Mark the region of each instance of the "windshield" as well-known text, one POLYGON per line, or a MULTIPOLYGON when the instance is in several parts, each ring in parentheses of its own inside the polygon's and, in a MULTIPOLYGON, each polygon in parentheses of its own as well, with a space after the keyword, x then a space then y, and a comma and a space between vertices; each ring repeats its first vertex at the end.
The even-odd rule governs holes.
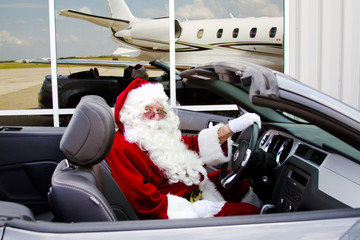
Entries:
POLYGON ((293 114, 283 111, 276 109, 277 111, 278 112, 289 119, 299 123, 309 123, 309 122, 293 114))

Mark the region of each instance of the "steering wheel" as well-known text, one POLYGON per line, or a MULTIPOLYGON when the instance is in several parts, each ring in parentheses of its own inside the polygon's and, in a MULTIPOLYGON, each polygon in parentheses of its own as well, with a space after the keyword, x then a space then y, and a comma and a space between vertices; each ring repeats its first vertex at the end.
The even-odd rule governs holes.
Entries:
POLYGON ((234 154, 232 159, 229 163, 233 171, 229 174, 227 173, 228 163, 221 164, 221 173, 220 171, 221 185, 226 189, 230 188, 238 181, 244 178, 246 172, 252 155, 255 149, 258 138, 259 126, 255 123, 243 131, 241 133, 236 141, 239 144, 234 154))

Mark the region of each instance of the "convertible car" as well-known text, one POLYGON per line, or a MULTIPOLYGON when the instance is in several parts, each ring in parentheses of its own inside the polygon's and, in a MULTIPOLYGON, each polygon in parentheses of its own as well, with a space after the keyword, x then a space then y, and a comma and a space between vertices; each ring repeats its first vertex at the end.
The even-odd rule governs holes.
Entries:
MULTIPOLYGON (((257 112, 262 120, 261 128, 254 125, 233 137, 233 158, 229 164, 220 166, 223 187, 228 188, 235 182, 246 178, 264 204, 260 215, 191 219, 165 220, 138 220, 127 201, 114 183, 110 172, 103 160, 111 146, 115 129, 111 109, 100 96, 85 96, 78 105, 68 127, 53 128, 49 127, 18 127, 4 126, 0 128, 0 201, 1 239, 45 239, 56 237, 63 239, 218 239, 226 238, 247 239, 360 239, 360 112, 333 98, 308 87, 285 75, 257 65, 241 62, 215 62, 187 69, 180 74, 185 83, 212 91, 238 106, 240 115, 246 112, 257 112)), ((230 117, 188 111, 177 109, 181 122, 180 127, 184 134, 196 134, 199 130, 221 122, 227 123, 230 117)))
MULTIPOLYGON (((99 70, 96 68, 91 68, 87 71, 76 72, 69 75, 62 75, 58 76, 58 84, 59 106, 61 108, 75 108, 83 96, 88 95, 98 95, 104 98, 108 104, 112 107, 114 106, 116 99, 120 92, 124 90, 131 81, 131 68, 129 67, 125 68, 123 75, 115 76, 100 75, 99 70)), ((177 102, 182 105, 223 104, 222 99, 217 95, 204 89, 189 85, 184 84, 182 81, 177 70, 176 78, 177 102)), ((158 60, 154 60, 146 64, 147 68, 157 72, 150 77, 148 81, 163 83, 166 94, 170 95, 169 78, 170 66, 158 60)), ((38 107, 42 109, 52 108, 52 96, 51 75, 46 75, 38 95, 38 107)), ((104 66, 104 62, 89 61, 88 64, 104 66)), ((128 66, 134 66, 137 62, 128 62, 128 66)), ((61 64, 68 62, 64 61, 61 64)))

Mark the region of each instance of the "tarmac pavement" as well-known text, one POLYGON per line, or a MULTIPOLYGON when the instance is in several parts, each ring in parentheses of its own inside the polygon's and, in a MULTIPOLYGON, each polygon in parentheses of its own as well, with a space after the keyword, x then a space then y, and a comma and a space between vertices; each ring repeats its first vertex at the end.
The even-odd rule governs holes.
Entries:
MULTIPOLYGON (((49 68, 39 68, 17 69, 0 69, 0 110, 15 110, 38 109, 38 94, 46 75, 51 75, 51 69, 49 65, 49 68)), ((0 126, 52 126, 53 124, 51 116, 0 116, 0 126)), ((58 75, 68 75, 76 72, 90 70, 91 66, 62 66, 58 68, 58 75)), ((100 75, 107 76, 123 76, 123 67, 97 67, 100 75)), ((150 76, 160 76, 162 72, 149 69, 147 71, 150 76)))
MULTIPOLYGON (((48 68, 18 69, 0 69, 0 110, 34 109, 38 107, 37 95, 45 78, 45 76, 51 73, 50 67, 48 68)), ((58 67, 58 75, 68 75, 75 72, 88 70, 92 67, 82 66, 84 67, 75 66, 77 67, 58 67)), ((98 68, 100 75, 112 75, 114 76, 123 74, 123 68, 98 68)))

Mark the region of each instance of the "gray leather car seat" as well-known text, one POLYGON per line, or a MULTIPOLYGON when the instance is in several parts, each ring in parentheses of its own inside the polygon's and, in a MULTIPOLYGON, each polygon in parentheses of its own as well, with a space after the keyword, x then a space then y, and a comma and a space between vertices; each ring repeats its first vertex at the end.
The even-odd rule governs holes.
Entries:
POLYGON ((120 189, 112 177, 110 172, 106 165, 106 162, 101 163, 110 150, 114 137, 115 131, 115 127, 112 110, 107 104, 104 99, 98 96, 85 96, 81 100, 77 107, 67 128, 64 133, 60 142, 60 148, 66 157, 66 159, 60 162, 54 172, 52 178, 52 184, 48 195, 51 208, 53 212, 55 221, 70 222, 105 221, 134 220, 138 218, 120 189))

